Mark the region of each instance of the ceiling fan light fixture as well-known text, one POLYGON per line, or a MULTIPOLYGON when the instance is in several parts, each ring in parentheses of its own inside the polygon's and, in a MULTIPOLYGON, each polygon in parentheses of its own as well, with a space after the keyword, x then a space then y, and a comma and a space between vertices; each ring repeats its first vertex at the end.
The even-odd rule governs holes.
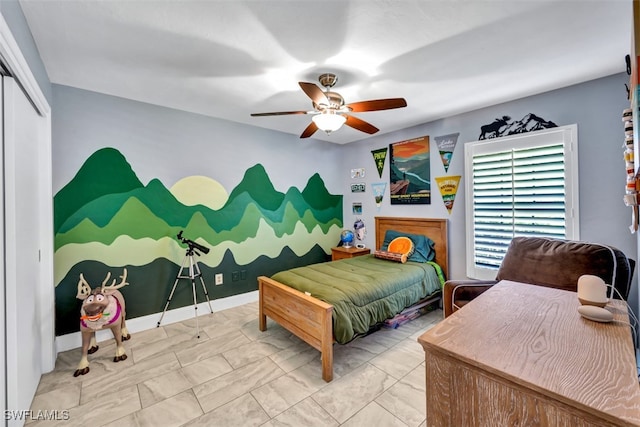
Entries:
POLYGON ((338 114, 334 111, 325 111, 320 114, 318 114, 312 117, 312 120, 316 125, 319 129, 327 133, 330 133, 339 129, 346 121, 346 117, 342 114, 338 114))
POLYGON ((254 113, 250 115, 255 117, 264 116, 273 116, 307 114, 312 115, 312 121, 301 134, 299 138, 310 138, 316 131, 321 130, 328 134, 339 129, 343 124, 354 129, 371 135, 379 131, 375 126, 351 114, 372 111, 388 110, 407 107, 405 98, 390 98, 369 100, 346 104, 343 97, 339 93, 329 90, 337 82, 337 75, 330 73, 321 74, 318 81, 327 89, 323 91, 316 84, 307 82, 298 82, 299 86, 312 102, 313 111, 289 111, 262 113, 254 113))

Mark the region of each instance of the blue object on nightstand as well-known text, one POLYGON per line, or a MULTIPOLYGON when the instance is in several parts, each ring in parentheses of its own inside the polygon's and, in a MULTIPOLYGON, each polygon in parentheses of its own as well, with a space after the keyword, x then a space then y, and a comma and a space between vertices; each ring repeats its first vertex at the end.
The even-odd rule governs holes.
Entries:
POLYGON ((341 241, 343 247, 347 248, 351 247, 354 240, 354 233, 350 230, 344 229, 346 230, 343 230, 340 237, 341 241))

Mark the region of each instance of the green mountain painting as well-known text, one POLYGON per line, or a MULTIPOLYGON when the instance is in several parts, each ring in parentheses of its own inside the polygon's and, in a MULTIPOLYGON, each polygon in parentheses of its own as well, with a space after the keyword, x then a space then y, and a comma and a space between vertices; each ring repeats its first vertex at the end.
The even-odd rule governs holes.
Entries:
MULTIPOLYGON (((332 246, 338 242, 342 225, 343 196, 329 194, 321 177, 317 173, 310 177, 304 189, 289 188, 285 194, 276 190, 262 165, 257 164, 247 169, 241 182, 229 194, 212 178, 199 176, 184 178, 168 190, 158 178, 143 185, 123 155, 115 148, 103 148, 92 154, 85 162, 72 180, 54 196, 55 245, 54 272, 56 287, 56 335, 78 331, 80 301, 75 298, 80 272, 93 287, 101 284, 108 272, 115 278, 127 267, 129 286, 120 289, 127 301, 127 317, 132 318, 161 312, 185 259, 186 247, 177 238, 177 233, 210 249, 207 254, 201 253, 196 257, 211 300, 257 290, 257 275, 270 275, 280 270, 327 260, 332 246), (224 277, 224 285, 215 287, 213 277, 220 272, 224 277)), ((176 287, 169 309, 194 304, 190 282, 185 280, 176 287)), ((204 301, 204 295, 198 282, 198 301, 204 301)))

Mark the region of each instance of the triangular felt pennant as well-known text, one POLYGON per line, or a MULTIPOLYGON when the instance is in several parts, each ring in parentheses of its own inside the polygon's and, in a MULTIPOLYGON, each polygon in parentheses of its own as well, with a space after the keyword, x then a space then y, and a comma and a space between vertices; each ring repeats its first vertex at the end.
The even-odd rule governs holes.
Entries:
POLYGON ((383 171, 388 148, 387 147, 376 150, 372 150, 372 154, 379 174, 379 177, 382 178, 382 173, 383 171))
POLYGON ((434 137, 446 172, 448 172, 448 168, 450 164, 452 156, 456 146, 459 133, 447 134, 449 135, 438 136, 434 137))
POLYGON ((436 177, 435 179, 440 190, 443 202, 448 211, 449 215, 451 213, 458 188, 461 176, 457 176, 443 177, 436 177))

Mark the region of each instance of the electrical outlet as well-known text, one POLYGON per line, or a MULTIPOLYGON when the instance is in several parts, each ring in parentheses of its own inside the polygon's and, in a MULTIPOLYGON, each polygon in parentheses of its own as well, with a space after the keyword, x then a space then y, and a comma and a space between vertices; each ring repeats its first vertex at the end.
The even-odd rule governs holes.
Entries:
POLYGON ((238 281, 239 279, 239 273, 238 271, 234 271, 233 273, 232 271, 232 281, 238 281))
POLYGON ((215 275, 215 285, 222 285, 223 283, 223 275, 222 273, 218 273, 216 274, 215 275))
POLYGON ((247 278, 247 274, 246 270, 241 270, 240 273, 240 280, 246 280, 247 278))

